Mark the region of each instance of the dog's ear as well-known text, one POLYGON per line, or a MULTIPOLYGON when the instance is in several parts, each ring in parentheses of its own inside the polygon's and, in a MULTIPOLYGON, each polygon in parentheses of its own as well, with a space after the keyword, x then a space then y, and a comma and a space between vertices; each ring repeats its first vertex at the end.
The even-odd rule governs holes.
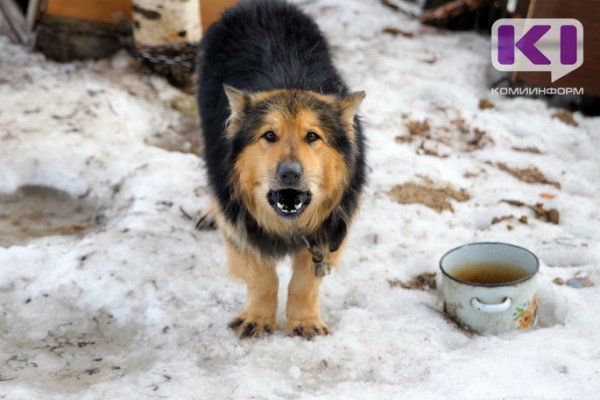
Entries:
POLYGON ((342 112, 342 120, 348 127, 349 133, 352 137, 354 134, 354 119, 358 111, 358 108, 364 99, 366 95, 365 91, 360 91, 351 93, 340 100, 340 104, 342 112))
POLYGON ((354 130, 354 116, 355 118, 359 107, 366 95, 365 92, 357 92, 351 93, 345 97, 340 100, 340 106, 342 110, 342 122, 346 128, 346 131, 351 141, 353 141, 355 137, 356 133, 354 130))
POLYGON ((246 107, 250 101, 250 94, 244 91, 235 88, 226 84, 223 84, 223 88, 228 101, 231 114, 227 121, 227 126, 228 128, 235 124, 240 118, 243 114, 246 107))
POLYGON ((351 121, 353 120, 358 110, 358 106, 359 107, 367 94, 363 91, 354 92, 341 99, 340 103, 344 119, 351 121))

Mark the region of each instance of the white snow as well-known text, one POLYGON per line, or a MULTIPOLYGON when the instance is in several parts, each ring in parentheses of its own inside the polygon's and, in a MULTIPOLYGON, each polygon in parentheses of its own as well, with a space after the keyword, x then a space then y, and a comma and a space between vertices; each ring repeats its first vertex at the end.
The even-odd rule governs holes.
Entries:
MULTIPOLYGON (((576 114, 577 128, 552 117, 556 111, 539 100, 494 97, 488 90, 489 38, 471 33, 449 33, 425 28, 402 13, 393 12, 375 0, 301 2, 330 39, 337 64, 352 87, 368 93, 362 108, 369 145, 370 180, 359 217, 353 228, 342 267, 323 281, 320 307, 334 334, 309 341, 285 336, 281 331, 264 339, 240 341, 225 325, 244 306, 244 285, 227 277, 225 252, 215 231, 197 232, 178 210, 199 211, 209 203, 203 161, 194 154, 168 151, 158 146, 157 135, 174 138, 182 117, 171 105, 182 96, 160 78, 139 75, 124 53, 109 61, 56 64, 0 38, 0 193, 9 193, 24 185, 47 185, 79 196, 86 193, 104 212, 107 222, 81 236, 50 236, 0 250, 0 398, 13 399, 296 399, 592 399, 600 396, 600 119, 576 114), (441 308, 435 292, 389 287, 389 279, 407 280, 422 272, 437 272, 437 260, 446 250, 466 242, 496 240, 519 244, 537 253, 543 264, 539 274, 539 324, 533 331, 490 337, 469 336, 444 319, 434 308, 441 308), (394 184, 432 181, 434 186, 450 185, 471 194, 469 202, 453 202, 454 211, 437 212, 420 204, 399 205, 387 194, 394 184), (448 135, 444 158, 418 153, 418 143, 397 143, 394 137, 407 135, 406 120, 429 121, 433 135, 448 135), (562 188, 521 182, 495 166, 500 161, 512 167, 535 166, 562 188), (461 117, 467 126, 484 130, 494 141, 478 150, 468 150, 452 122, 461 117), (560 210, 560 225, 535 220, 532 211, 499 202, 503 199, 513 199, 560 210), (569 279, 578 272, 586 273, 595 287, 579 289, 553 284, 553 278, 569 279), (529 224, 508 221, 492 225, 491 218, 509 214, 529 216, 529 224), (412 38, 381 33, 387 25, 415 33, 412 38), (537 146, 542 154, 514 151, 513 147, 537 146), (495 109, 479 110, 479 99, 493 101, 495 109), (540 197, 541 192, 556 195, 553 201, 540 197)), ((285 303, 290 260, 280 264, 280 305, 285 303)), ((283 306, 279 307, 279 323, 285 322, 283 306)))

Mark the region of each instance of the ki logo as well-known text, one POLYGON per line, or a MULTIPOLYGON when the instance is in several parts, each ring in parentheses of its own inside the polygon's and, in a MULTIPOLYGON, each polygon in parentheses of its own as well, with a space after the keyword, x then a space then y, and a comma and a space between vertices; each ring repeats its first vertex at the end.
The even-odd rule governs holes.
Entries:
POLYGON ((499 19, 492 27, 492 65, 499 71, 550 71, 552 83, 583 65, 583 25, 575 19, 499 19))

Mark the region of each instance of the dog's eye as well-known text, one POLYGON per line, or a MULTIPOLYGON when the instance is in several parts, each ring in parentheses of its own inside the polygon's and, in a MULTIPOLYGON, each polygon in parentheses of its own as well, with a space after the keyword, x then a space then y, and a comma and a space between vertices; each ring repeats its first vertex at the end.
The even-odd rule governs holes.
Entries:
POLYGON ((319 135, 314 132, 308 132, 306 136, 305 137, 305 141, 310 144, 320 139, 321 139, 319 135))
POLYGON ((278 138, 276 134, 272 131, 268 131, 262 135, 262 139, 263 138, 269 142, 274 143, 272 142, 276 142, 278 138))

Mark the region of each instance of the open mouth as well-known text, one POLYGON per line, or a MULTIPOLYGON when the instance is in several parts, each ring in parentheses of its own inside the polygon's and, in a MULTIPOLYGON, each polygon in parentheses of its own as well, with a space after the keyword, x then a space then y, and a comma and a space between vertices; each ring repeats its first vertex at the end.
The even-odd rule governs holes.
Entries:
POLYGON ((267 197, 269 203, 279 215, 285 218, 294 218, 299 216, 303 212, 310 202, 311 198, 310 192, 305 192, 292 189, 283 189, 281 190, 272 190, 268 192, 267 197))

